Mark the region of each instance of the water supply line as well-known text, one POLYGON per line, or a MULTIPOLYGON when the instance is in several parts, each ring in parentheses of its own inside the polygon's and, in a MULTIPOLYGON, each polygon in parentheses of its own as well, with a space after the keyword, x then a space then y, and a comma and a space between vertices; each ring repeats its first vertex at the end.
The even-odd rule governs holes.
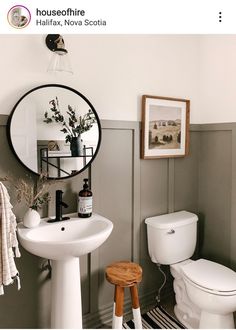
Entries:
POLYGON ((41 268, 40 266, 40 271, 42 272, 47 271, 47 273, 48 271, 47 278, 51 278, 52 267, 51 266, 51 261, 48 259, 44 259, 41 268))
POLYGON ((165 272, 161 269, 161 264, 159 263, 157 263, 158 270, 160 271, 164 278, 162 285, 159 287, 157 297, 156 295, 156 299, 159 306, 160 305, 161 297, 161 291, 164 286, 165 286, 166 282, 166 276, 165 272))

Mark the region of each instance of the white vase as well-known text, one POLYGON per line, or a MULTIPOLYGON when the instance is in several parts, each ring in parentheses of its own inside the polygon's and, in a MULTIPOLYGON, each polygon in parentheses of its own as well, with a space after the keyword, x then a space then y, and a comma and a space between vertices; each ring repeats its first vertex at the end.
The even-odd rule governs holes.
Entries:
POLYGON ((29 208, 27 212, 25 214, 23 218, 23 222, 24 226, 28 228, 32 228, 38 226, 40 222, 40 217, 39 213, 35 210, 31 208, 29 208))

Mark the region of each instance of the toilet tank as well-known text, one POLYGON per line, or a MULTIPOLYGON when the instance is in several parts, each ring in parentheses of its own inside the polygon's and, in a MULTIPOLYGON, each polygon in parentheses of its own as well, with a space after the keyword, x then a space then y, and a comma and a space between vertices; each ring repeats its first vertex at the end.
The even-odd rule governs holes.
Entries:
POLYGON ((198 218, 195 214, 185 211, 180 211, 163 215, 151 217, 146 219, 145 222, 147 226, 147 234, 149 255, 154 263, 159 263, 165 265, 170 265, 190 258, 193 254, 196 246, 197 232, 197 224, 198 218))

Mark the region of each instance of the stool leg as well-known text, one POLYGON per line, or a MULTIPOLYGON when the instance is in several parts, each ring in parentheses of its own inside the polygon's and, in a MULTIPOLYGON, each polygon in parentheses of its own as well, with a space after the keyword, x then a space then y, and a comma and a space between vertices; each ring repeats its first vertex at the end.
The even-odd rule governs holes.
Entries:
POLYGON ((130 288, 132 303, 132 310, 134 319, 135 329, 142 329, 142 325, 140 309, 138 293, 137 285, 135 285, 131 287, 130 288))
POLYGON ((115 329, 115 315, 116 301, 116 297, 117 293, 116 292, 117 290, 117 286, 115 286, 114 297, 113 310, 112 325, 112 329, 115 329))
POLYGON ((115 329, 122 329, 123 313, 124 294, 124 288, 119 286, 116 286, 115 289, 115 299, 114 306, 115 314, 113 310, 113 317, 112 328, 115 329))

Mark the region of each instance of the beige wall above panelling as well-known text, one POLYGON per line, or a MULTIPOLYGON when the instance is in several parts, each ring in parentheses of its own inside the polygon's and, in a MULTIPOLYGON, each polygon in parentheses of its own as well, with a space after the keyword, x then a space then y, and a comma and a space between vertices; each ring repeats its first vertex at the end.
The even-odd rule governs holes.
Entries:
POLYGON ((0 35, 0 42, 4 51, 0 65, 1 73, 0 79, 1 91, 0 101, 1 109, 0 114, 9 114, 17 100, 27 91, 39 85, 50 83, 59 83, 68 85, 78 90, 90 100, 102 119, 117 120, 129 120, 136 121, 141 119, 141 95, 146 94, 191 99, 191 123, 213 123, 236 122, 235 101, 236 71, 235 59, 236 55, 236 39, 234 35, 78 35, 65 35, 65 42, 70 54, 74 75, 63 74, 54 76, 46 71, 52 54, 45 46, 45 35, 16 34, 12 35, 0 35))
POLYGON ((69 52, 74 75, 66 74, 54 75, 47 72, 47 68, 52 54, 45 45, 45 35, 16 34, 12 35, 0 35, 0 41, 3 51, 0 65, 1 73, 0 79, 1 91, 0 100, 0 114, 9 114, 17 100, 27 91, 39 85, 51 83, 61 83, 75 88, 87 97, 93 104, 101 119, 118 120, 129 120, 136 121, 141 119, 141 94, 180 97, 192 100, 191 110, 192 122, 196 121, 197 110, 196 105, 198 98, 198 64, 198 48, 199 36, 177 35, 85 35, 77 34, 64 36, 66 46, 69 52))
POLYGON ((235 99, 236 71, 236 64, 235 60, 236 56, 236 37, 234 34, 230 35, 220 34, 222 35, 204 35, 200 38, 199 49, 199 56, 198 58, 200 67, 199 78, 199 94, 198 107, 199 109, 197 122, 202 124, 209 123, 224 123, 236 122, 235 99))

